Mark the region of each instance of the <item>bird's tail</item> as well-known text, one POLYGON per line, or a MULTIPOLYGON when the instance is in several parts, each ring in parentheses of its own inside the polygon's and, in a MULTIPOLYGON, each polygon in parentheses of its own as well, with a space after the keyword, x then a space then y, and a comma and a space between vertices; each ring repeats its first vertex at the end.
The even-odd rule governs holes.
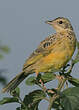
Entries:
POLYGON ((10 92, 16 88, 29 74, 27 73, 26 75, 25 72, 22 72, 20 73, 14 78, 12 78, 14 79, 10 81, 2 90, 3 93, 7 92, 11 91, 10 92))

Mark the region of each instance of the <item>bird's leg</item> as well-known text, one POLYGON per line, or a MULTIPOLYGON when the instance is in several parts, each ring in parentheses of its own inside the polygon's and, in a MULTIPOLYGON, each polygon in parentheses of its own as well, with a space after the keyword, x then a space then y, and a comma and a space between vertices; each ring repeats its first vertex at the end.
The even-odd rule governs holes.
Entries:
MULTIPOLYGON (((59 74, 61 75, 56 75, 56 77, 58 80, 58 87, 54 89, 57 90, 58 90, 58 88, 62 82, 64 78, 65 77, 61 74, 64 72, 65 67, 64 67, 59 74)), ((53 90, 48 90, 48 93, 54 94, 56 92, 53 90)))
MULTIPOLYGON (((65 65, 59 73, 61 75, 56 75, 57 80, 58 78, 59 84, 58 86, 60 86, 61 82, 62 84, 63 78, 64 80, 67 76, 67 75, 70 71, 72 67, 72 65, 68 64, 66 65, 65 65), (67 71, 66 68, 69 67, 68 72, 65 71, 67 71)), ((66 87, 68 87, 68 84, 66 80, 66 87)), ((64 89, 64 86, 63 87, 64 89)))
POLYGON ((35 74, 36 72, 36 77, 38 77, 39 73, 36 69, 35 74))
MULTIPOLYGON (((62 82, 63 78, 67 78, 68 74, 69 76, 71 72, 74 64, 73 63, 73 58, 71 61, 71 64, 67 64, 67 65, 63 67, 62 71, 58 74, 60 74, 60 76, 57 76, 57 78, 59 81, 59 83, 62 82), (68 67, 69 67, 67 71, 66 68, 68 67)), ((66 80, 66 88, 68 88, 68 82, 66 80)))
MULTIPOLYGON (((67 78, 68 74, 69 74, 72 68, 73 65, 72 64, 70 65, 70 64, 67 64, 66 66, 63 67, 63 69, 61 70, 61 72, 59 72, 60 75, 56 75, 56 77, 58 80, 59 81, 58 87, 61 86, 61 84, 65 78, 67 78), (68 66, 71 66, 69 67, 68 71, 66 69, 68 66), (67 72, 66 72, 67 71, 67 72)), ((66 88, 68 88, 68 82, 67 81, 65 81, 65 84, 66 84, 66 88)), ((64 84, 62 88, 64 88, 64 84)))

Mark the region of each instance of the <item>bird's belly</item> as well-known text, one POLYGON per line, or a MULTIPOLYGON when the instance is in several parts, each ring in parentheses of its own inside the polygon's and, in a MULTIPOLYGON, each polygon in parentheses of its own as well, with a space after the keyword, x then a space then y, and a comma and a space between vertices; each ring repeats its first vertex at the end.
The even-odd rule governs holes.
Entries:
POLYGON ((42 58, 39 62, 37 69, 39 72, 44 72, 48 71, 52 69, 56 70, 55 71, 60 69, 61 68, 66 65, 66 64, 70 59, 72 56, 74 52, 74 49, 68 49, 70 48, 66 49, 60 48, 62 49, 55 50, 57 51, 52 52, 48 55, 42 58))

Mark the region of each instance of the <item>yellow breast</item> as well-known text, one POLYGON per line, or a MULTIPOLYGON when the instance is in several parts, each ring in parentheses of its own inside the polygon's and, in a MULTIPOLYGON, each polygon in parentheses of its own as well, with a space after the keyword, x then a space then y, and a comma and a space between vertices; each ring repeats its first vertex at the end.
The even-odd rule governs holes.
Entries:
POLYGON ((64 66, 66 65, 66 64, 71 58, 73 54, 75 49, 75 45, 76 43, 75 42, 71 43, 68 38, 65 38, 60 41, 62 42, 58 42, 52 47, 50 48, 52 48, 52 52, 48 55, 43 57, 39 62, 37 65, 37 68, 38 72, 45 72, 53 68, 53 69, 58 70, 64 66))

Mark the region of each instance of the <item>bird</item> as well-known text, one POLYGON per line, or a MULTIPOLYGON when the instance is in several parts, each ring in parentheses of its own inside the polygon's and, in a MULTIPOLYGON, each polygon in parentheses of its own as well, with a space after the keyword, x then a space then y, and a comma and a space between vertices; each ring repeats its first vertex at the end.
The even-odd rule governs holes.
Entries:
POLYGON ((55 33, 50 35, 44 39, 32 53, 26 60, 23 66, 22 72, 16 75, 15 78, 12 79, 2 90, 3 93, 8 92, 10 92, 16 88, 27 76, 32 74, 35 73, 36 73, 36 77, 37 75, 38 77, 39 73, 45 73, 50 72, 50 74, 52 74, 51 71, 56 72, 60 70, 62 68, 69 62, 73 55, 76 48, 76 36, 73 28, 71 23, 69 19, 64 17, 58 17, 52 20, 49 20, 44 23, 46 23, 50 25, 54 28, 56 32, 55 33))

